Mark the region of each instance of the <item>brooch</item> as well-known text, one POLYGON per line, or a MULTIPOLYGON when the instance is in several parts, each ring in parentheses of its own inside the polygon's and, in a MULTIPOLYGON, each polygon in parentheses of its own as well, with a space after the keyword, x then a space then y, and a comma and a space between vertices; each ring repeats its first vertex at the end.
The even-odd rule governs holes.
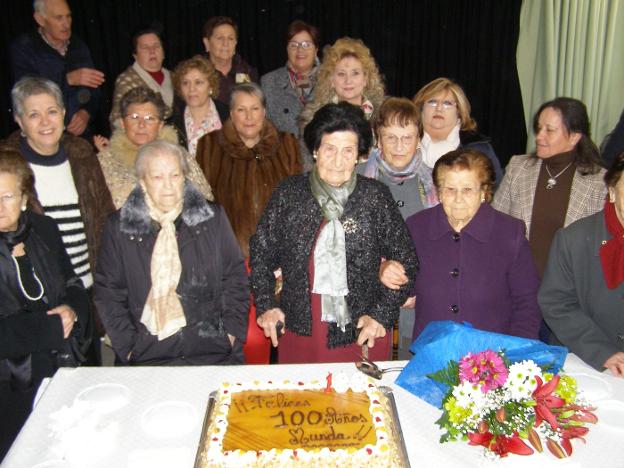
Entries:
POLYGON ((349 218, 342 222, 343 228, 345 233, 352 234, 356 232, 358 228, 358 225, 356 221, 350 218, 349 218))

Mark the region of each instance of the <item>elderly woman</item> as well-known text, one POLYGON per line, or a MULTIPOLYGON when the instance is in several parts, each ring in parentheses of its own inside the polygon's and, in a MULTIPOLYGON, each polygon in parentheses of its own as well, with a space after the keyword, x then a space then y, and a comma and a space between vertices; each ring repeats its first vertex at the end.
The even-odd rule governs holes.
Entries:
POLYGON ((485 155, 472 149, 457 149, 441 157, 434 166, 433 177, 440 201, 440 205, 420 212, 407 219, 407 224, 420 260, 420 270, 412 291, 416 295, 414 340, 431 320, 467 321, 479 329, 530 338, 537 338, 541 316, 537 303, 538 277, 525 235, 523 223, 490 207, 495 179, 493 164, 485 155))
POLYGON ((286 34, 286 41, 287 62, 285 66, 272 71, 261 77, 261 84, 267 100, 267 111, 268 117, 280 131, 284 131, 299 136, 299 128, 297 124, 297 120, 305 105, 312 100, 317 78, 318 62, 317 54, 320 43, 320 33, 317 27, 296 19, 288 27, 286 34))
MULTIPOLYGON (((197 152, 197 159, 214 191, 216 201, 223 206, 229 218, 240 247, 247 259, 249 256, 249 238, 256 231, 256 226, 272 192, 281 180, 302 171, 298 143, 293 135, 278 131, 266 117, 265 98, 261 88, 253 82, 235 86, 232 90, 230 98, 230 117, 221 130, 210 133, 200 139, 197 152)), ((249 334, 245 348, 247 363, 269 363, 270 345, 255 325, 255 310, 252 305, 250 312, 249 334)))
MULTIPOLYGON (((0 143, 1 149, 18 152, 27 161, 35 176, 35 191, 28 200, 34 211, 50 216, 54 221, 61 234, 64 249, 70 260, 73 270, 87 289, 91 288, 102 228, 109 214, 115 209, 101 169, 91 145, 83 139, 64 133, 63 123, 65 112, 61 90, 53 81, 38 77, 25 77, 15 84, 11 93, 14 117, 21 131, 16 132, 0 143)), ((94 336, 92 348, 88 350, 87 364, 99 364, 101 360, 99 349, 99 339, 94 336)))
MULTIPOLYGON (((371 151, 368 161, 357 166, 356 171, 360 174, 380 181, 387 185, 404 219, 424 209, 436 205, 438 200, 431 173, 431 169, 424 164, 419 148, 421 122, 419 109, 408 98, 387 98, 381 106, 374 125, 377 147, 371 151)), ((399 358, 410 358, 409 347, 412 342, 412 333, 414 322, 413 299, 409 299, 401 310, 399 321, 399 341, 398 346, 399 358)), ((407 278, 403 269, 396 273, 406 282, 407 278)))
POLYGON ((305 106, 300 118, 300 127, 304 128, 312 119, 316 111, 326 104, 344 101, 360 107, 364 112, 366 120, 372 120, 378 112, 385 95, 385 90, 382 78, 377 65, 369 49, 361 40, 345 37, 337 40, 332 46, 325 49, 323 55, 323 60, 320 66, 313 100, 305 106))
POLYGON ((535 115, 533 125, 536 136, 536 153, 512 157, 506 169, 505 177, 497 191, 493 204, 494 208, 522 220, 526 226, 526 231, 533 257, 541 277, 544 271, 552 240, 557 230, 579 219, 600 211, 604 204, 606 189, 603 180, 604 171, 598 150, 590 137, 588 115, 584 104, 576 99, 563 97, 544 103, 535 115))
POLYGON ((104 230, 99 262, 95 278, 95 300, 119 363, 145 365, 180 365, 235 364, 243 362, 242 346, 247 328, 247 315, 249 291, 243 258, 223 209, 214 203, 209 203, 188 179, 188 157, 184 148, 166 141, 156 141, 145 145, 139 151, 135 165, 138 183, 121 209, 111 216, 104 230))
POLYGON ((121 99, 130 90, 139 87, 144 87, 150 89, 161 96, 165 106, 164 118, 171 116, 174 96, 174 91, 170 71, 163 67, 163 62, 165 57, 162 43, 161 32, 153 28, 148 28, 137 31, 132 38, 134 63, 117 77, 113 94, 113 101, 111 113, 109 119, 113 130, 119 124, 118 119, 123 116, 120 106, 121 99))
MULTIPOLYGON (((115 130, 108 145, 99 152, 98 158, 116 208, 120 209, 137 183, 137 179, 134 169, 138 151, 143 145, 159 139, 175 143, 179 142, 175 129, 164 124, 164 118, 166 106, 160 95, 149 89, 142 87, 130 89, 122 98, 120 102, 120 110, 121 114, 120 127, 115 130)), ((194 159, 187 154, 187 163, 189 167, 189 178, 207 199, 212 200, 212 193, 200 169, 194 159)))
POLYGON ((174 110, 171 120, 178 132, 181 145, 186 147, 191 156, 195 156, 198 141, 203 135, 222 128, 222 124, 228 117, 229 112, 227 106, 221 102, 211 98, 218 95, 219 85, 219 76, 210 61, 199 55, 179 63, 176 67, 173 80, 175 91, 182 101, 175 99, 174 110))
POLYGON ((368 153, 372 137, 371 129, 361 109, 347 103, 326 105, 318 111, 304 132, 305 141, 317 162, 312 172, 292 177, 282 182, 272 196, 250 243, 251 252, 252 288, 258 314, 258 324, 277 346, 280 333, 279 363, 354 361, 362 350, 361 346, 371 347, 371 359, 390 359, 391 331, 398 316, 399 306, 405 302, 410 288, 408 283, 398 290, 387 289, 378 281, 380 257, 401 262, 412 279, 417 272, 417 259, 400 213, 387 187, 380 182, 357 175, 354 171, 358 156, 368 153), (275 278, 273 272, 281 267, 283 286, 279 300, 275 297, 275 278))
POLYGON ((437 160, 446 153, 452 150, 465 147, 474 149, 486 155, 492 162, 498 183, 502 177, 501 165, 487 138, 477 132, 477 123, 470 115, 471 106, 462 88, 455 82, 447 78, 441 77, 432 81, 419 90, 413 100, 421 113, 424 133, 421 143, 421 151, 423 160, 428 167, 432 168, 437 160))
POLYGON ((608 369, 616 376, 624 377, 624 176, 624 152, 615 161, 604 177, 608 190, 608 199, 604 204, 603 210, 577 221, 557 232, 554 238, 538 298, 544 318, 557 338, 588 364, 600 371, 608 369))
POLYGON ((0 460, 4 456, 29 414, 36 391, 42 379, 53 375, 59 365, 75 365, 74 356, 70 351, 70 340, 84 350, 90 339, 88 332, 90 316, 89 298, 66 253, 61 236, 54 220, 33 211, 35 199, 34 174, 19 152, 0 150, 0 298, 0 411, 2 418, 2 429, 0 433, 0 460))
POLYGON ((219 88, 219 93, 215 98, 224 103, 228 103, 232 88, 237 84, 259 81, 257 71, 246 62, 235 52, 238 38, 238 26, 231 17, 217 16, 207 20, 203 27, 203 42, 207 56, 219 74, 220 81, 219 88))

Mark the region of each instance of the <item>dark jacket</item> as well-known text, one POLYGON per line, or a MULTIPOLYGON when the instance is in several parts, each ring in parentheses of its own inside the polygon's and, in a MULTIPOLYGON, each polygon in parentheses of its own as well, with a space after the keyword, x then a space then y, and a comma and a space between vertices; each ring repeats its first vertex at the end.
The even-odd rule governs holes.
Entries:
MULTIPOLYGON (((25 311, 17 279, 16 269, 5 241, 0 240, 0 413, 2 417, 0 436, 0 460, 4 456, 30 412, 35 393, 42 379, 53 375, 57 368, 57 351, 64 351, 67 344, 63 337, 63 328, 59 315, 47 315, 45 311, 25 311)), ((27 255, 45 289, 44 298, 51 309, 62 304, 70 306, 77 314, 78 320, 74 325, 71 336, 82 341, 89 326, 90 309, 88 298, 81 281, 74 273, 71 263, 64 249, 58 229, 53 219, 27 211, 24 215, 29 219, 31 226, 28 238, 24 242, 27 255)))
MULTIPOLYGON (((87 240, 91 272, 95 271, 95 265, 100 243, 101 232, 108 216, 115 210, 114 205, 99 163, 92 146, 82 138, 65 134, 61 141, 67 154, 78 196, 78 202, 87 240)), ((0 148, 5 148, 20 153, 20 134, 17 130, 5 140, 0 141, 0 148)), ((34 211, 43 214, 43 210, 38 199, 31 200, 34 211)), ((36 183, 46 183, 43 181, 36 181, 36 183)))
POLYGON ((42 39, 38 31, 20 35, 10 46, 10 60, 14 83, 25 76, 42 76, 54 82, 60 87, 64 97, 66 112, 64 123, 68 124, 75 113, 81 109, 85 109, 94 120, 99 107, 100 89, 81 86, 72 86, 68 84, 66 77, 67 73, 83 67, 94 68, 94 64, 87 46, 78 36, 72 34, 66 55, 62 56, 42 39))
POLYGON ((539 280, 522 222, 495 210, 490 205, 483 203, 470 222, 457 234, 450 225, 442 205, 422 211, 408 218, 407 224, 420 260, 420 273, 415 282, 413 292, 416 297, 414 338, 418 337, 429 321, 440 320, 468 321, 478 329, 536 339, 541 318, 537 300, 539 280))
MULTIPOLYGON (((406 300, 418 268, 418 261, 408 231, 389 190, 383 183, 357 175, 356 187, 350 196, 341 219, 345 231, 348 291, 346 299, 351 313, 352 322, 343 334, 337 327, 329 327, 329 347, 353 343, 356 338, 355 324, 360 316, 368 315, 390 330, 398 317, 400 305, 406 300), (384 287, 379 280, 379 265, 382 258, 401 262, 411 281, 396 291, 384 287)), ((311 335, 311 311, 309 261, 323 218, 321 210, 310 189, 309 173, 288 178, 282 182, 274 192, 250 241, 251 284, 258 316, 272 308, 279 306, 284 313, 286 328, 300 335, 311 335), (275 278, 273 273, 278 268, 282 269, 283 287, 279 301, 275 297, 275 278)))
POLYGON ((250 236, 255 232, 258 221, 273 191, 279 182, 287 177, 301 172, 302 168, 300 163, 298 142, 291 134, 279 132, 269 120, 265 119, 259 141, 253 148, 249 148, 244 144, 230 119, 225 123, 222 129, 203 136, 198 143, 196 157, 198 163, 202 169, 213 192, 216 202, 223 206, 226 212, 243 253, 247 258, 249 250, 248 244, 250 236))
POLYGON ((617 352, 624 352, 624 283, 613 289, 609 289, 606 285, 599 252, 602 243, 612 238, 605 225, 604 212, 600 212, 581 219, 558 231, 553 241, 546 269, 539 292, 538 299, 544 318, 557 338, 567 347, 589 365, 600 371, 604 370, 603 365, 608 358, 617 352))
MULTIPOLYGON (((217 70, 219 77, 219 95, 215 98, 228 106, 229 102, 230 94, 232 87, 244 81, 237 81, 237 75, 246 75, 251 82, 258 82, 258 75, 257 70, 246 62, 239 54, 235 54, 232 59, 232 66, 228 74, 224 75, 217 70)), ((207 58, 210 59, 209 55, 207 52, 203 55, 207 58)))
MULTIPOLYGON (((173 112, 168 122, 177 130, 179 140, 179 144, 185 148, 188 148, 188 140, 184 115, 186 105, 184 101, 176 97, 173 103, 173 112)), ((229 117, 229 107, 216 99, 213 101, 222 124, 224 124, 229 117)))
POLYGON ((182 269, 177 291, 185 314, 187 325, 173 335, 161 341, 154 335, 150 334, 140 320, 151 285, 150 267, 152 254, 159 227, 149 216, 142 190, 138 187, 131 193, 123 207, 111 216, 104 229, 102 246, 95 276, 95 301, 106 329, 119 360, 124 363, 128 362, 127 357, 131 351, 130 363, 179 365, 188 364, 231 364, 242 363, 242 342, 246 339, 249 290, 243 258, 223 209, 217 205, 206 201, 199 191, 186 184, 183 210, 176 224, 178 246, 182 269), (227 333, 237 337, 233 349, 230 344, 227 333))
POLYGON ((500 162, 493 148, 490 143, 488 138, 475 131, 465 131, 461 130, 459 135, 460 137, 460 143, 459 148, 470 148, 481 152, 489 158, 493 164, 496 176, 496 187, 502 181, 503 173, 500 162))

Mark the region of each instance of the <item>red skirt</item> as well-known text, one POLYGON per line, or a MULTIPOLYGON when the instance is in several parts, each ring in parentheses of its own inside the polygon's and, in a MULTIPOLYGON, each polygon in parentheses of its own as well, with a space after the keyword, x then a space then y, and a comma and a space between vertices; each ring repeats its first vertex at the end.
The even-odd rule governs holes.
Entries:
MULTIPOLYGON (((321 322, 322 311, 320 294, 311 293, 312 328, 310 336, 298 335, 288 329, 288 319, 286 319, 286 333, 279 338, 278 359, 279 364, 338 362, 355 362, 359 360, 363 348, 355 343, 331 349, 327 347, 327 333, 329 325, 336 327, 336 323, 321 322)), ((386 330, 385 337, 375 340, 375 346, 369 349, 369 359, 376 361, 385 361, 391 359, 392 343, 392 331, 386 330)), ((314 268, 313 253, 311 253, 309 267, 310 289, 313 290, 314 268)))
MULTIPOLYGON (((265 337, 262 329, 257 325, 256 318, 256 311, 253 296, 250 299, 250 307, 248 315, 249 321, 246 341, 243 347, 243 351, 246 364, 269 364, 270 350, 270 339, 265 337)), ((248 260, 244 260, 248 274, 250 271, 248 260)))

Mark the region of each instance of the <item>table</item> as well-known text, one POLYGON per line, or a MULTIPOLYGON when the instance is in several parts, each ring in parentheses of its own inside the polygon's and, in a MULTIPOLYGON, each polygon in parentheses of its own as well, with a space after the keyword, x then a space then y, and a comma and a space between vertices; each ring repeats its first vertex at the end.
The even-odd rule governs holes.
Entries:
MULTIPOLYGON (((235 382, 256 379, 294 379, 303 380, 324 379, 328 371, 354 373, 354 364, 335 364, 205 367, 125 367, 60 369, 51 380, 3 464, 2 468, 103 467, 127 468, 192 467, 199 440, 209 393, 223 381, 235 382), (129 389, 127 405, 119 409, 109 407, 110 412, 97 416, 91 410, 81 414, 66 409, 61 420, 68 426, 62 431, 52 431, 53 415, 66 407, 72 407, 80 393, 96 385, 107 383, 120 384, 129 389), (141 423, 151 408, 164 402, 179 405, 185 414, 184 431, 171 427, 167 436, 149 434, 141 423), (58 434, 63 434, 69 445, 65 447, 58 434), (95 420, 94 430, 84 421, 95 420), (71 416, 80 418, 72 423, 71 416)), ((392 383, 398 374, 385 374, 382 383, 393 388, 408 452, 412 467, 526 467, 528 462, 537 467, 589 467, 593 468, 624 467, 621 442, 624 438, 624 380, 594 371, 573 355, 569 355, 564 368, 592 391, 587 393, 599 408, 597 414, 601 421, 590 429, 586 445, 577 440, 573 441, 574 453, 570 459, 558 460, 549 453, 536 454, 530 457, 510 456, 495 465, 481 457, 481 449, 462 443, 439 444, 438 440, 441 432, 434 423, 440 414, 438 410, 392 383)), ((405 364, 405 362, 386 362, 381 367, 405 364)))

